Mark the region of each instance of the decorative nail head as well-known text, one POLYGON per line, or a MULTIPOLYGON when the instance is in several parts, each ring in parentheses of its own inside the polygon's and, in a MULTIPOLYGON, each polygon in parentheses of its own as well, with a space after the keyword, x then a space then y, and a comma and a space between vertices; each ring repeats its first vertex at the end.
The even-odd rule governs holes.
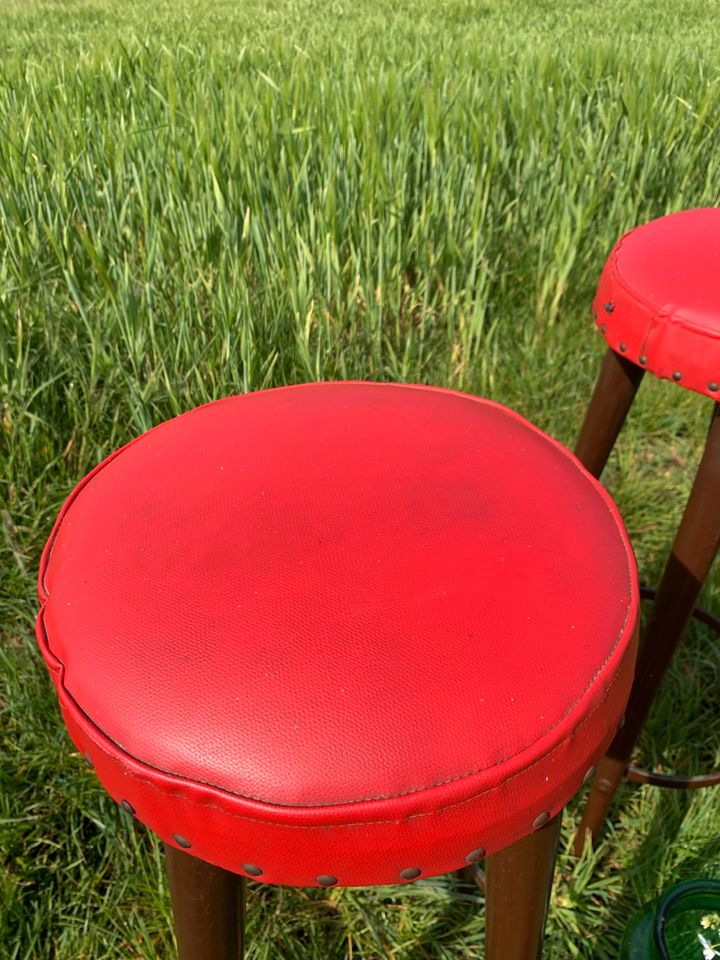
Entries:
POLYGON ((468 863, 476 863, 486 858, 486 852, 484 848, 478 848, 468 853, 465 858, 468 863))
POLYGON ((320 875, 316 877, 316 881, 320 886, 325 887, 329 887, 334 886, 338 882, 336 877, 329 875, 320 875))

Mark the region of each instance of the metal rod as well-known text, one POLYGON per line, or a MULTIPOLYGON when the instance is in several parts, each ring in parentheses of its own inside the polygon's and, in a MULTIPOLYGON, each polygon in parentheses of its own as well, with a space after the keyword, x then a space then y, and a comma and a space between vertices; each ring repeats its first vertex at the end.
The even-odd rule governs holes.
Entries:
POLYGON ((486 878, 485 871, 476 863, 462 868, 458 872, 463 881, 469 883, 473 883, 484 893, 486 889, 486 878))
POLYGON ((632 782, 672 789, 697 789, 720 785, 720 771, 714 771, 708 774, 695 776, 664 774, 653 770, 649 770, 631 764, 626 768, 625 777, 632 782))

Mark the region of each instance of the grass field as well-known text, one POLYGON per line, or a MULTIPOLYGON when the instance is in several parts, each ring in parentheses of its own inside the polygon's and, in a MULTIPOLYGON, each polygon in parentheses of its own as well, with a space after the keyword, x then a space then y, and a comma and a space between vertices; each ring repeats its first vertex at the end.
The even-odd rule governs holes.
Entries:
MULTIPOLYGON (((33 635, 37 559, 56 512, 73 485, 107 452, 161 420, 215 397, 284 383, 349 377, 439 383, 490 396, 515 408, 568 445, 573 442, 602 352, 588 309, 602 264, 617 235, 639 222, 676 209, 720 203, 720 19, 706 2, 449 2, 412 1, 396 9, 378 0, 121 3, 116 0, 0 0, 0 957, 15 960, 114 960, 172 955, 168 895, 157 843, 108 799, 69 744, 33 635)), ((548 957, 611 960, 631 912, 674 879, 720 875, 720 812, 716 793, 674 794, 624 787, 601 846, 576 864, 567 851, 582 797, 566 813, 557 883, 548 924, 548 957)), ((481 896, 449 876, 398 889, 311 891, 251 886, 249 912, 250 957, 312 960, 482 957, 483 914, 481 896)), ((646 382, 604 478, 626 518, 646 580, 657 580, 698 459, 710 402, 666 383, 646 382)), ((641 756, 672 771, 720 765, 719 644, 699 628, 691 632, 643 737, 641 756)), ((720 602, 720 581, 713 575, 703 596, 709 606, 720 602)))

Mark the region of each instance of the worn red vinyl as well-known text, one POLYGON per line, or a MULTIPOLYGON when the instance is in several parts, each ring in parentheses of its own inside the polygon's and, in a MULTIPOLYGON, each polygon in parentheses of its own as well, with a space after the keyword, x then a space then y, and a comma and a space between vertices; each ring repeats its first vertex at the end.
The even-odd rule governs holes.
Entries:
POLYGON ((612 349, 661 378, 673 380, 682 386, 718 400, 720 396, 720 208, 703 208, 679 212, 651 221, 628 232, 618 241, 605 265, 593 306, 595 322, 612 349))
POLYGON ((70 494, 41 558, 38 635, 71 737, 114 799, 168 842, 227 869, 279 884, 381 885, 446 872, 510 844, 556 814, 576 792, 618 727, 632 679, 638 606, 635 562, 618 511, 601 487, 566 450, 513 412, 489 401, 433 387, 346 382, 294 386, 220 400, 161 424, 108 457, 70 494))

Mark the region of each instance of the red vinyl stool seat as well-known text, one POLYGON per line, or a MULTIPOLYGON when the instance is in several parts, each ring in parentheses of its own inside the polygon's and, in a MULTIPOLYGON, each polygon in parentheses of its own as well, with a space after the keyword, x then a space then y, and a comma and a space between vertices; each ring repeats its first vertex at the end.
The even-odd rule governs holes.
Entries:
POLYGON ((594 320, 611 348, 660 378, 673 380, 682 386, 715 399, 720 398, 720 208, 701 208, 667 215, 630 230, 616 243, 602 273, 593 307, 594 320))
POLYGON ((569 452, 513 412, 491 402, 440 388, 344 381, 288 387, 217 401, 161 424, 108 457, 80 483, 63 507, 41 559, 38 635, 71 736, 113 798, 172 846, 228 871, 274 883, 309 886, 388 884, 439 874, 492 855, 542 826, 578 791, 617 728, 632 682, 638 605, 635 562, 622 523, 610 497, 569 452))
POLYGON ((717 494, 720 477, 720 390, 720 208, 701 208, 670 214, 628 231, 615 245, 603 269, 593 307, 593 317, 609 346, 576 446, 576 455, 592 474, 599 478, 630 408, 645 371, 714 399, 713 414, 703 456, 658 590, 643 589, 644 595, 655 600, 647 627, 624 726, 611 745, 600 766, 576 840, 576 852, 582 850, 588 831, 593 837, 599 832, 620 780, 625 776, 640 783, 683 789, 720 785, 720 771, 692 776, 645 770, 630 763, 631 755, 669 663, 691 615, 720 632, 720 620, 694 605, 720 544, 720 499, 717 494))

